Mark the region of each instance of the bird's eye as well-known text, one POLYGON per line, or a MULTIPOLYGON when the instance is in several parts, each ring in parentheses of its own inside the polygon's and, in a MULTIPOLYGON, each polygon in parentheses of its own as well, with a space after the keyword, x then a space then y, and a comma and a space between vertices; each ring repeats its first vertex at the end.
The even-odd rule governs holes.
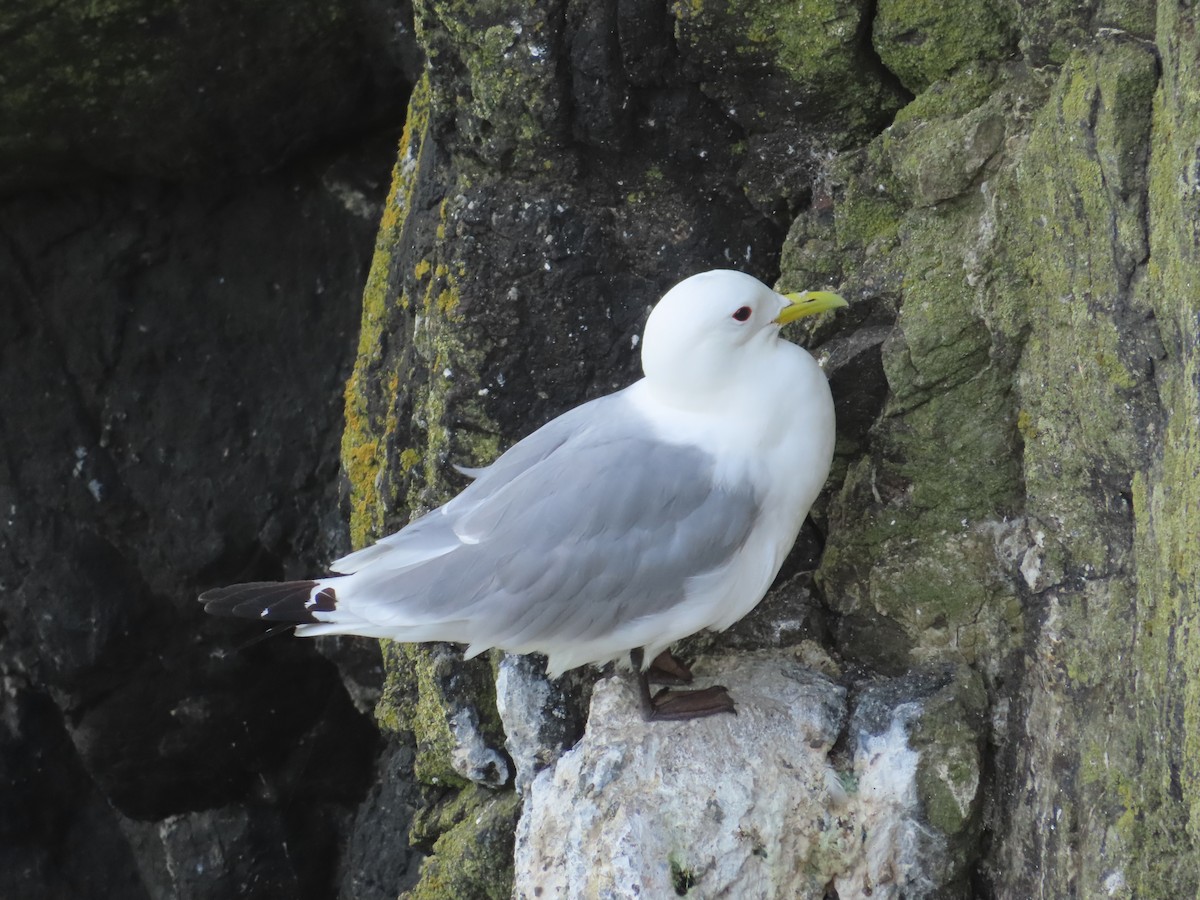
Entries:
POLYGON ((748 306, 742 306, 732 314, 732 318, 740 322, 745 322, 751 317, 752 309, 748 306))

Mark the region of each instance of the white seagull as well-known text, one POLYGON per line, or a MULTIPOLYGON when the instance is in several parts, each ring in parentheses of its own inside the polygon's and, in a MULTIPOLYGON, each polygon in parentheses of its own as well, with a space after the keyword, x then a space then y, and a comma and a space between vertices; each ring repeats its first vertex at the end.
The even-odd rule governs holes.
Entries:
MULTIPOLYGON (((838 295, 819 291, 780 295, 749 275, 726 269, 688 277, 669 291, 649 314, 642 341, 643 378, 624 389, 569 410, 519 442, 484 469, 464 471, 475 480, 451 501, 378 542, 331 563, 332 575, 307 581, 247 583, 208 591, 200 597, 208 612, 293 624, 298 635, 352 634, 407 642, 446 641, 465 645, 467 659, 495 646, 514 653, 544 653, 550 677, 580 665, 630 659, 637 674, 647 719, 689 718, 734 710, 724 687, 650 692, 646 669, 670 644, 703 629, 723 630, 747 614, 766 594, 828 474, 835 442, 834 407, 824 373, 807 351, 779 337, 782 324, 848 304, 838 295)), ((690 674, 663 653, 662 668, 685 683, 690 674)))

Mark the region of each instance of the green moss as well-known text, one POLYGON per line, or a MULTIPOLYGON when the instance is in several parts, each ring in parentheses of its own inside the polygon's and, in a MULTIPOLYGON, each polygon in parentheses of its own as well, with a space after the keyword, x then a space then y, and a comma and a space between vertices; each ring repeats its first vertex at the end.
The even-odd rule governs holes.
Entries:
POLYGON ((1155 33, 1156 15, 1155 4, 1147 3, 1142 0, 1101 0, 1098 5, 1094 22, 1097 27, 1118 29, 1132 35, 1147 39, 1153 38, 1155 33))
MULTIPOLYGON (((420 40, 430 57, 438 61, 433 78, 434 107, 454 117, 457 131, 488 163, 515 164, 533 169, 542 168, 547 149, 557 143, 556 119, 562 108, 561 88, 550 46, 558 25, 548 20, 552 10, 539 4, 514 5, 497 2, 464 2, 460 0, 430 0, 417 5, 415 19, 420 40)), ((458 162, 465 171, 467 159, 458 162)))
MULTIPOLYGON (((973 68, 966 50, 947 79, 917 55, 912 78, 937 78, 872 145, 832 165, 811 210, 796 220, 783 259, 788 284, 826 279, 872 304, 863 311, 881 321, 899 296, 896 328, 882 350, 891 395, 830 507, 830 529, 818 581, 845 626, 846 650, 878 664, 970 660, 992 690, 1017 665, 1029 692, 1013 745, 1013 770, 1002 774, 1032 799, 1014 802, 996 837, 1009 854, 1027 852, 1027 836, 1051 829, 1060 838, 1040 845, 1033 861, 1047 893, 1194 896, 1200 883, 1200 619, 1195 600, 1200 591, 1200 352, 1195 325, 1200 309, 1200 217, 1195 208, 1200 72, 1193 46, 1174 37, 1194 29, 1194 14, 1183 7, 1159 7, 1163 80, 1152 48, 1124 34, 1096 36, 1079 4, 1058 4, 1059 20, 1035 35, 1040 6, 1021 5, 1022 46, 1050 54, 1062 71, 1008 62, 973 68), (960 154, 983 136, 986 154, 960 154)), ((929 820, 947 829, 961 822, 976 760, 965 743, 918 776, 929 820)), ((1112 3, 1102 13, 1147 28, 1147 12, 1112 3)), ((996 881, 1018 894, 1034 881, 1024 873, 1003 873, 996 881)))
MULTIPOLYGON (((1021 475, 1009 370, 992 360, 990 335, 979 309, 979 297, 964 278, 964 254, 976 243, 982 202, 977 196, 937 209, 894 213, 895 237, 889 254, 896 271, 903 273, 903 301, 894 337, 883 345, 883 365, 892 392, 873 435, 871 457, 849 468, 843 489, 831 508, 830 533, 818 576, 831 602, 842 614, 882 618, 899 627, 903 647, 878 647, 883 630, 865 625, 855 631, 865 646, 850 648, 853 655, 920 660, 957 657, 992 672, 1019 642, 1022 615, 1008 576, 997 560, 998 544, 1007 538, 1002 520, 1019 507, 1021 475)), ((903 147, 893 147, 889 154, 866 154, 859 185, 889 177, 871 168, 903 155, 903 147)), ((845 193, 853 199, 865 192, 860 188, 845 193)))
MULTIPOLYGON (((1106 872, 1121 871, 1134 896, 1193 895, 1196 887, 1195 844, 1182 836, 1188 813, 1168 798, 1184 791, 1178 761, 1171 763, 1169 714, 1171 675, 1180 608, 1168 601, 1161 620, 1157 589, 1172 582, 1151 573, 1164 536, 1158 533, 1151 483, 1139 470, 1158 467, 1146 448, 1161 397, 1165 409, 1175 376, 1157 367, 1157 390, 1145 355, 1157 340, 1143 313, 1148 297, 1185 297, 1165 283, 1150 286, 1137 281, 1137 266, 1149 250, 1144 229, 1146 147, 1161 145, 1150 129, 1157 67, 1148 49, 1122 40, 1069 56, 1047 103, 1037 115, 1010 185, 1012 199, 1000 208, 999 239, 1022 254, 1007 261, 1028 286, 1006 302, 1025 305, 1023 314, 1007 312, 994 318, 1008 334, 1026 333, 1018 383, 1028 510, 1061 554, 1054 591, 1047 594, 1041 640, 1033 659, 1041 684, 1037 698, 1056 728, 1057 741, 1038 748, 1036 765, 1079 770, 1079 784, 1070 789, 1062 831, 1085 836, 1082 845, 1044 865, 1078 866, 1077 883, 1098 885, 1106 872), (1136 675, 1128 669, 1135 642, 1146 650, 1136 675)), ((1170 199, 1161 238, 1177 230, 1180 212, 1170 199)), ((1179 254, 1168 238, 1154 256, 1173 265, 1179 254)), ((1178 170, 1162 186, 1162 197, 1178 197, 1178 170)), ((1153 438, 1168 459, 1176 443, 1169 438, 1153 438)), ((1164 308, 1160 322, 1174 317, 1164 308)))
POLYGON ((391 493, 380 494, 388 438, 396 432, 398 425, 395 400, 401 385, 398 371, 381 372, 386 337, 385 326, 392 320, 392 307, 407 304, 394 279, 393 257, 412 205, 416 174, 424 148, 429 115, 429 86, 425 77, 414 88, 381 221, 372 262, 364 292, 359 342, 355 367, 345 389, 345 426, 341 448, 342 463, 350 486, 350 525, 352 546, 361 548, 382 535, 385 514, 396 499, 391 493), (380 403, 376 393, 380 381, 386 386, 386 402, 380 403))
POLYGON ((1149 88, 1154 82, 1154 57, 1140 48, 1120 46, 1100 56, 1079 56, 1066 66, 1050 101, 1039 115, 1015 175, 1016 203, 1004 222, 1008 243, 1031 248, 1018 263, 1030 287, 1025 295, 1028 336, 1023 369, 1018 382, 1027 433, 1039 437, 1026 445, 1025 470, 1030 509, 1039 519, 1052 515, 1072 533, 1071 547, 1074 560, 1099 575, 1112 570, 1110 516, 1095 514, 1097 470, 1129 471, 1140 441, 1125 412, 1136 400, 1141 379, 1132 372, 1128 338, 1113 314, 1135 261, 1146 254, 1135 168, 1127 165, 1134 148, 1149 141, 1149 88))
POLYGON ((847 292, 853 295, 856 277, 870 278, 865 258, 886 259, 894 248, 903 215, 896 182, 884 160, 880 142, 876 141, 861 150, 841 155, 832 163, 828 178, 829 193, 822 204, 796 217, 783 249, 780 284, 799 287, 843 283, 848 277, 847 292))
POLYGON ((401 735, 411 735, 416 747, 415 774, 420 782, 429 786, 463 788, 469 786, 468 780, 454 768, 454 759, 459 743, 451 726, 451 718, 469 699, 482 737, 490 746, 502 746, 504 738, 503 727, 495 710, 494 671, 486 660, 463 661, 458 652, 443 644, 407 644, 383 641, 385 684, 376 711, 376 718, 384 729, 401 735))
POLYGON ((417 843, 432 842, 432 853, 422 864, 419 884, 401 896, 407 900, 447 900, 451 898, 478 898, 482 900, 508 900, 512 893, 513 871, 513 836, 521 808, 520 798, 513 792, 495 794, 480 788, 474 788, 459 793, 413 827, 417 843))
POLYGON ((817 0, 799 7, 789 7, 763 0, 743 0, 738 6, 746 22, 745 36, 751 43, 772 45, 780 67, 798 82, 805 84, 825 84, 835 71, 849 68, 853 38, 861 25, 865 11, 862 5, 831 0, 817 0))
POLYGON ((924 817, 935 830, 950 837, 957 844, 963 843, 960 836, 977 827, 983 774, 979 729, 987 707, 987 697, 981 678, 968 668, 959 667, 947 685, 923 703, 920 717, 910 726, 909 743, 919 754, 916 782, 924 817))
MULTIPOLYGON (((945 397, 947 389, 976 375, 988 367, 991 336, 976 309, 976 296, 964 278, 962 252, 946 252, 973 240, 977 227, 978 207, 962 205, 957 209, 929 214, 914 212, 905 219, 903 232, 904 278, 902 286, 905 298, 897 323, 902 340, 891 342, 884 349, 883 365, 894 397, 892 404, 894 413, 915 402, 924 402, 934 387, 945 397)), ((996 382, 991 390, 1004 391, 1004 386, 996 382)))
POLYGON ((839 247, 859 245, 869 249, 874 245, 886 244, 896 237, 900 225, 901 215, 897 200, 895 185, 890 176, 872 183, 867 183, 855 174, 846 173, 845 180, 846 189, 843 201, 838 207, 835 214, 835 230, 836 242, 839 247))
MULTIPOLYGON (((731 51, 748 72, 766 62, 792 81, 805 99, 804 108, 837 110, 836 115, 821 117, 821 127, 838 131, 840 143, 848 146, 869 138, 903 101, 898 92, 878 74, 877 68, 863 51, 859 37, 865 25, 868 3, 840 0, 816 0, 796 5, 782 5, 772 0, 733 0, 727 3, 706 3, 701 0, 679 0, 671 5, 676 20, 676 40, 689 56, 700 61, 718 85, 728 66, 731 51)), ((768 115, 765 110, 758 110, 760 118, 768 115)))
POLYGON ((465 787, 469 782, 454 770, 451 758, 458 742, 451 730, 447 716, 447 706, 442 689, 448 674, 447 668, 457 662, 444 653, 432 652, 419 645, 400 644, 399 655, 390 657, 390 661, 406 671, 403 677, 404 682, 415 680, 416 702, 405 705, 411 716, 409 722, 417 742, 417 753, 414 769, 417 779, 426 784, 465 787))
POLYGON ((384 640, 380 642, 385 672, 384 684, 375 711, 375 719, 382 729, 394 735, 412 734, 413 706, 417 695, 415 674, 400 655, 403 645, 390 641, 384 640))
POLYGON ((952 75, 929 86, 898 112, 893 122, 893 128, 913 124, 924 124, 936 119, 952 119, 965 115, 983 104, 1003 82, 1001 72, 996 64, 985 62, 972 62, 957 71, 952 75))
POLYGON ((1014 39, 1006 5, 976 0, 949 0, 935 4, 917 0, 879 0, 873 24, 873 44, 882 61, 911 92, 919 93, 931 84, 974 62, 1001 59, 1012 50, 1014 39))
POLYGON ((1005 135, 1005 116, 998 103, 988 103, 957 118, 931 121, 910 129, 895 126, 884 146, 901 144, 903 151, 893 165, 898 179, 906 192, 920 205, 929 206, 955 198, 965 193, 984 176, 985 168, 1001 148, 1005 135))
MULTIPOLYGON (((1200 123, 1195 114, 1195 98, 1200 95, 1200 79, 1193 48, 1172 40, 1163 45, 1162 84, 1154 102, 1148 204, 1150 258, 1137 297, 1152 308, 1162 347, 1153 370, 1164 414, 1156 454, 1141 453, 1141 470, 1132 483, 1135 537, 1137 624, 1133 645, 1139 688, 1135 714, 1139 733, 1152 735, 1131 792, 1137 815, 1123 819, 1123 834, 1139 848, 1139 878, 1133 883, 1139 896, 1195 896, 1200 885, 1200 675, 1200 617, 1195 600, 1200 594, 1200 518, 1200 391, 1200 342, 1194 325, 1200 315, 1200 220, 1193 202, 1196 180, 1195 149, 1200 143, 1200 123)), ((1175 35, 1195 26, 1190 13, 1176 6, 1161 7, 1159 25, 1162 34, 1175 35)))

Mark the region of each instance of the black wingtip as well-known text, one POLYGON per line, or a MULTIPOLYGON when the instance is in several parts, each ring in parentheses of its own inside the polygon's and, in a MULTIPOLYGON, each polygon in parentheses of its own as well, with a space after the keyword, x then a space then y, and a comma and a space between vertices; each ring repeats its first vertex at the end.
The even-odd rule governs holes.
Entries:
POLYGON ((285 633, 293 631, 296 627, 294 624, 280 623, 275 623, 269 627, 263 632, 233 647, 233 652, 241 652, 269 639, 285 633))
POLYGON ((336 591, 331 587, 324 587, 314 595, 313 590, 318 584, 314 581, 296 581, 292 582, 252 582, 209 590, 200 595, 199 599, 209 614, 283 623, 287 625, 312 624, 320 621, 313 614, 333 612, 337 605, 336 591))

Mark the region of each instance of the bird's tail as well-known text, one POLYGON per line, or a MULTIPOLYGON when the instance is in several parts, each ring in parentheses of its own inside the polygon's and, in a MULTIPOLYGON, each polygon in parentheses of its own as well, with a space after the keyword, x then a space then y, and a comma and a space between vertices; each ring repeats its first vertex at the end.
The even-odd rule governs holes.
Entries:
POLYGON ((331 634, 349 634, 414 642, 441 640, 467 642, 459 635, 469 623, 464 620, 435 617, 431 620, 401 621, 395 615, 389 622, 379 622, 363 615, 362 604, 354 601, 353 575, 336 575, 325 579, 287 582, 254 582, 213 589, 202 594, 199 599, 208 613, 274 623, 268 634, 294 629, 296 636, 309 637, 331 634))
POLYGON ((327 584, 312 580, 285 582, 250 582, 205 591, 199 598, 208 614, 253 619, 294 625, 311 624, 330 621, 328 614, 337 610, 337 598, 335 589, 327 584))

